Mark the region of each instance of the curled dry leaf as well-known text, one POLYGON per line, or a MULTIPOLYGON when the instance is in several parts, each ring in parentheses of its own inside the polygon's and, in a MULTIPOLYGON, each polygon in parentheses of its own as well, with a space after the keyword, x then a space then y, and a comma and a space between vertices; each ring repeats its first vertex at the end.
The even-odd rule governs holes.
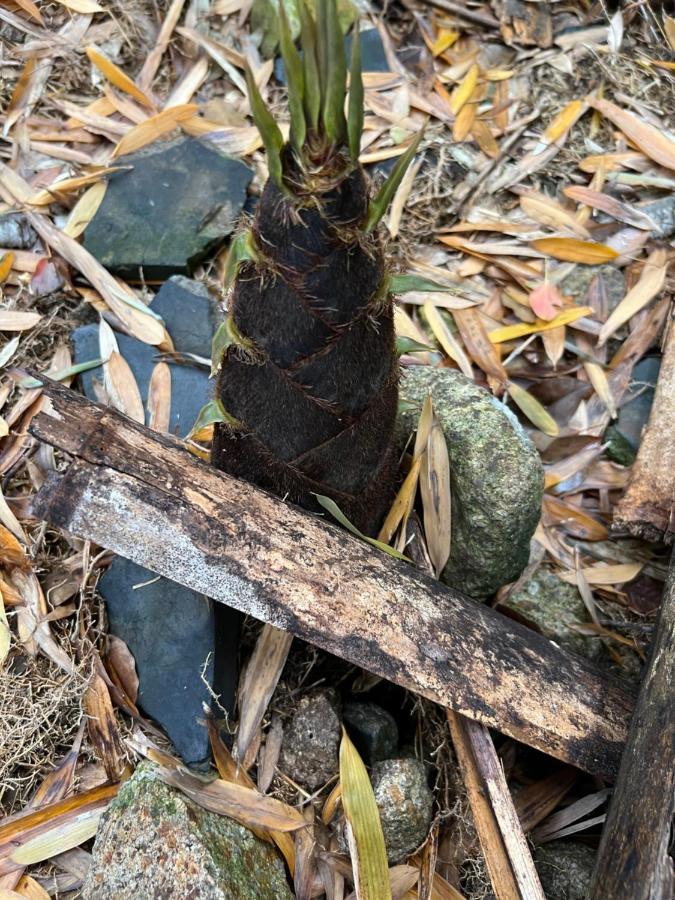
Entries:
POLYGON ((636 313, 642 309, 658 295, 664 285, 668 263, 667 251, 662 248, 658 248, 650 254, 645 263, 638 281, 614 310, 602 327, 600 333, 598 341, 599 346, 604 345, 610 336, 636 313))
POLYGON ((496 380, 502 386, 508 379, 507 373, 502 364, 498 350, 490 340, 480 312, 476 307, 462 310, 454 310, 452 314, 464 344, 473 361, 489 376, 496 380))
POLYGON ((11 641, 11 637, 8 620, 7 618, 2 591, 0 591, 0 666, 3 664, 9 652, 11 641))
MULTIPOLYGON (((123 749, 112 703, 106 682, 98 671, 93 671, 82 700, 82 705, 87 717, 88 734, 97 758, 103 765, 110 781, 115 782, 121 777, 124 765, 123 760, 123 749)), ((98 665, 103 669, 99 661, 98 665)))
POLYGON ((136 704, 139 682, 134 658, 125 642, 114 634, 109 634, 106 639, 107 643, 107 652, 106 656, 112 665, 127 696, 136 704))
POLYGON ((473 381, 473 372, 470 360, 446 323, 438 309, 429 301, 423 305, 423 311, 427 321, 434 335, 447 355, 457 363, 460 369, 469 379, 473 381))
POLYGON ((86 228, 93 218, 104 198, 107 188, 107 181, 102 180, 92 185, 80 198, 70 214, 63 230, 70 237, 77 238, 86 228))
POLYGON ((12 532, 0 524, 0 565, 11 567, 30 568, 30 563, 26 554, 23 546, 12 532))
POLYGON ((33 643, 50 659, 68 674, 74 674, 75 666, 73 661, 56 641, 45 618, 48 612, 43 593, 36 575, 32 572, 27 572, 17 569, 12 574, 11 581, 21 596, 23 604, 17 608, 17 620, 21 642, 29 647, 33 643))

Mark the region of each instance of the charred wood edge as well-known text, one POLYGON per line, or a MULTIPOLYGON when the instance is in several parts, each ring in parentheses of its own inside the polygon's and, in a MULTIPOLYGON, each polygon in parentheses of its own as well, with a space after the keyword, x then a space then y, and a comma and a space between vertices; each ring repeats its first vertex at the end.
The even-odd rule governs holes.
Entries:
POLYGON ((34 499, 33 514, 195 590, 308 641, 348 661, 586 771, 611 780, 616 774, 634 700, 629 690, 584 658, 567 655, 549 640, 496 611, 465 598, 409 566, 367 546, 344 531, 209 466, 192 456, 178 439, 152 431, 56 383, 43 379, 47 404, 30 425, 33 436, 75 457, 61 474, 53 473, 34 499))
POLYGON ((666 333, 661 365, 649 421, 641 441, 636 460, 632 468, 630 481, 626 492, 615 508, 613 525, 616 530, 628 530, 631 534, 649 541, 662 541, 671 545, 675 540, 675 438, 672 425, 675 421, 675 306, 671 306, 670 314, 666 327, 666 333))
POLYGON ((649 660, 640 689, 614 792, 602 834, 590 896, 591 900, 655 900, 672 896, 672 869, 667 850, 675 793, 675 707, 672 694, 673 674, 675 667, 675 553, 667 579, 649 660))

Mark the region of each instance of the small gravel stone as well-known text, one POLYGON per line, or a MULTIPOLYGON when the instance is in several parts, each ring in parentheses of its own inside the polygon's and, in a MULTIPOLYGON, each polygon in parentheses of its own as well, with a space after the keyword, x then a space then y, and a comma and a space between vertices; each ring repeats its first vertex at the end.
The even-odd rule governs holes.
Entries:
POLYGON ((301 698, 291 720, 285 728, 280 757, 280 768, 288 776, 309 791, 313 791, 325 784, 338 772, 339 764, 340 723, 337 694, 332 688, 309 693, 301 698))
POLYGON ((379 811, 390 865, 401 863, 422 844, 428 833, 432 820, 433 796, 428 786, 424 764, 413 758, 387 759, 375 764, 371 772, 371 780, 379 811))

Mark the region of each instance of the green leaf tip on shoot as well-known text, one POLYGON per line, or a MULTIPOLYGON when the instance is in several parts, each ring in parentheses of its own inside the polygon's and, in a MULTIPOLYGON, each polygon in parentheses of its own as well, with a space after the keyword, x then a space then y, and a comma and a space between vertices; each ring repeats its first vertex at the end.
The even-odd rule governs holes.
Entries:
POLYGON ((351 59, 347 125, 349 152, 352 160, 355 164, 359 159, 361 137, 363 129, 364 117, 364 91, 362 73, 360 38, 358 22, 354 25, 351 59))
POLYGON ((425 129, 423 127, 404 154, 400 157, 389 176, 369 205, 367 219, 364 227, 365 233, 371 233, 382 219, 402 180, 409 165, 413 159, 423 137, 425 129))
POLYGON ((304 105, 305 79, 302 61, 293 41, 283 0, 279 2, 279 28, 281 53, 285 69, 288 88, 288 100, 291 124, 290 129, 290 140, 297 153, 301 156, 306 134, 306 125, 304 105))
POLYGON ((352 524, 332 498, 316 493, 312 492, 321 506, 345 528, 355 536, 380 550, 397 559, 410 563, 411 559, 387 544, 364 534, 352 524))
POLYGON ((261 95, 249 66, 246 64, 245 71, 250 106, 254 121, 260 133, 266 152, 270 176, 280 190, 287 194, 287 189, 284 184, 281 157, 281 152, 284 143, 282 134, 274 118, 269 111, 261 95))
POLYGON ((318 131, 321 103, 321 92, 319 70, 317 59, 317 42, 316 25, 307 7, 305 0, 300 3, 301 43, 303 49, 302 66, 303 64, 304 94, 303 99, 307 125, 314 132, 318 131))
POLYGON ((326 39, 326 79, 323 102, 323 123, 326 135, 329 141, 337 145, 344 143, 346 136, 346 123, 344 113, 344 106, 346 91, 346 63, 343 36, 338 17, 336 0, 324 0, 326 39))
POLYGON ((257 256, 253 239, 252 231, 248 230, 240 232, 232 239, 229 250, 225 267, 223 282, 223 290, 228 291, 233 283, 241 263, 248 260, 255 260, 257 256))

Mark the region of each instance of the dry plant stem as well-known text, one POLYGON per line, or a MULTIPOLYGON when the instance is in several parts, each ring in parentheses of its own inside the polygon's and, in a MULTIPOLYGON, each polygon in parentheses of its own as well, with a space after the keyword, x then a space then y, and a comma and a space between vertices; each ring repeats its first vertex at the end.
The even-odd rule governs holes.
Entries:
POLYGON ((77 457, 60 476, 55 474, 35 498, 34 514, 194 589, 297 636, 370 671, 589 772, 611 779, 616 771, 633 704, 632 694, 585 659, 570 657, 545 638, 487 608, 481 606, 331 526, 195 459, 177 439, 158 434, 53 382, 45 381, 43 390, 53 407, 33 420, 32 435, 77 457))
POLYGON ((675 557, 673 557, 665 587, 650 658, 642 683, 622 760, 618 778, 602 835, 590 896, 590 900, 661 900, 671 896, 671 890, 664 890, 662 872, 669 873, 672 888, 672 864, 667 856, 669 830, 674 807, 675 777, 675 708, 673 704, 672 687, 675 664, 675 557))
POLYGON ((670 545, 675 538, 675 435, 672 428, 675 418, 675 323, 671 306, 671 316, 666 328, 665 346, 653 404, 648 424, 642 439, 627 491, 614 510, 614 527, 621 529, 627 529, 633 534, 648 540, 661 540, 670 545))
POLYGON ((477 831, 490 877, 493 890, 498 900, 546 900, 517 814, 515 810, 501 764, 487 727, 471 721, 448 710, 447 715, 456 754, 471 806, 477 831))

